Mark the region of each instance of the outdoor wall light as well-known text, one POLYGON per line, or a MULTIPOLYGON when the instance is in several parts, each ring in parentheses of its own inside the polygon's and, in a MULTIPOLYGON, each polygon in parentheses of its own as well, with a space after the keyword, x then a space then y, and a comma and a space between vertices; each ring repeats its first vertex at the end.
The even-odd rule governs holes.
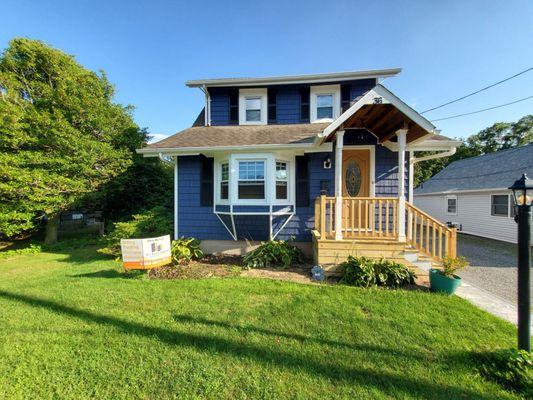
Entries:
POLYGON ((326 169, 331 169, 332 165, 332 162, 330 157, 328 155, 324 160, 323 164, 323 168, 326 169))

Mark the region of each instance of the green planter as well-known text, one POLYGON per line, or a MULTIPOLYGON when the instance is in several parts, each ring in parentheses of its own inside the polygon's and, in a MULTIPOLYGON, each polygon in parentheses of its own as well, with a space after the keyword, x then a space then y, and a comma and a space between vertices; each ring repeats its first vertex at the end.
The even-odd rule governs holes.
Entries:
POLYGON ((443 275, 440 270, 430 269, 429 273, 430 281, 430 290, 433 292, 438 292, 445 293, 450 295, 454 294, 456 290, 461 284, 461 279, 458 275, 453 275, 453 277, 448 277, 443 275))

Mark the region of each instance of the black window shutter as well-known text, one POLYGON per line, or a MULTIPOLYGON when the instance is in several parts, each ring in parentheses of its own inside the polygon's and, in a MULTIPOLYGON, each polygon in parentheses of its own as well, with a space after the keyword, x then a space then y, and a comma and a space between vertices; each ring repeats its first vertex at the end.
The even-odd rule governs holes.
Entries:
POLYGON ((303 122, 309 122, 310 118, 310 88, 308 87, 304 87, 300 89, 300 121, 303 122))
POLYGON ((213 168, 214 164, 214 159, 201 156, 201 176, 200 199, 200 206, 213 206, 214 186, 214 172, 213 168))
POLYGON ((350 106, 351 101, 350 97, 351 93, 351 85, 347 84, 342 84, 341 87, 341 104, 342 112, 346 111, 350 106))
POLYGON ((272 88, 269 88, 267 98, 268 96, 268 123, 276 123, 277 121, 277 90, 272 88))
POLYGON ((229 105, 230 123, 238 123, 239 121, 239 94, 238 89, 232 89, 229 93, 229 105))
POLYGON ((309 157, 306 155, 302 156, 295 156, 296 162, 296 191, 296 207, 309 207, 310 203, 310 190, 309 167, 309 157))

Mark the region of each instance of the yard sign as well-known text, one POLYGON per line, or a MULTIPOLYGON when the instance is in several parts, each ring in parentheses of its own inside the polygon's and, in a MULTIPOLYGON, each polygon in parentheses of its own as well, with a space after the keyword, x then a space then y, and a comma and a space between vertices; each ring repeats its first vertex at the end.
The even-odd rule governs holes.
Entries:
POLYGON ((171 263, 170 235, 160 237, 143 239, 121 239, 121 249, 124 269, 149 269, 171 263))

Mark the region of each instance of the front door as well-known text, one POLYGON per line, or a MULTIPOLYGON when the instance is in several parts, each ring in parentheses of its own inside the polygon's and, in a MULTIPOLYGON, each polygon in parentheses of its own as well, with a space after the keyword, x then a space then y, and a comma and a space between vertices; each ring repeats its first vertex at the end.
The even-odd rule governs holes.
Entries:
MULTIPOLYGON (((355 150, 347 149, 343 151, 343 161, 342 166, 343 170, 342 177, 342 188, 343 198, 352 198, 369 197, 370 193, 370 150, 366 149, 360 150, 355 150)), ((349 236, 361 227, 361 229, 368 230, 370 225, 369 214, 366 209, 368 206, 366 202, 348 201, 343 201, 343 226, 344 234, 349 236), (359 217, 361 221, 356 221, 359 217)))

